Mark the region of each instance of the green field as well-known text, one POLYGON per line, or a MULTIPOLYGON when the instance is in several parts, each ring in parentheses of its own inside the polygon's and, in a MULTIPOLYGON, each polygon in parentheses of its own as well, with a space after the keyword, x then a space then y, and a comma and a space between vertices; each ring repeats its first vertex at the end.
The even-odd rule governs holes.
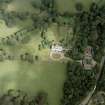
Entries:
MULTIPOLYGON (((9 89, 19 89, 24 91, 31 95, 34 95, 38 93, 36 92, 43 91, 44 91, 48 93, 48 101, 50 105, 58 105, 60 104, 60 100, 62 97, 62 89, 65 78, 66 66, 66 64, 59 62, 52 61, 49 57, 49 53, 50 53, 49 49, 44 49, 40 51, 38 51, 38 45, 41 41, 40 33, 35 31, 28 33, 30 35, 30 39, 28 43, 24 44, 20 44, 15 46, 7 47, 9 46, 3 46, 5 49, 16 56, 20 54, 25 52, 29 52, 35 55, 38 55, 40 59, 33 64, 32 64, 25 62, 21 62, 20 60, 8 61, 9 60, 1 62, 0 63, 0 93, 4 93, 9 89)), ((0 37, 4 37, 9 36, 18 30, 23 26, 23 27, 28 25, 27 21, 24 25, 22 22, 18 25, 22 24, 21 27, 16 26, 16 29, 15 27, 11 28, 9 28, 5 25, 4 21, 1 20, 2 24, 1 25, 0 33, 0 37), (5 30, 7 31, 4 31, 5 30)), ((56 40, 58 36, 57 35, 55 31, 54 33, 54 27, 52 26, 53 27, 49 28, 46 34, 47 35, 49 40, 56 40)))
POLYGON ((28 1, 24 0, 13 0, 13 2, 8 5, 7 11, 20 11, 18 12, 22 11, 20 12, 25 11, 33 12, 32 11, 34 10, 30 4, 31 1, 34 1, 32 0, 26 0, 28 1))
MULTIPOLYGON (((60 100, 62 97, 62 90, 63 84, 65 79, 66 65, 61 62, 57 62, 53 61, 49 58, 49 53, 50 53, 48 49, 44 49, 40 51, 36 50, 38 49, 38 45, 40 42, 41 41, 40 36, 41 35, 37 34, 26 44, 21 44, 17 46, 9 47, 9 50, 6 46, 5 49, 7 49, 16 56, 19 54, 26 52, 29 52, 34 54, 35 56, 36 54, 39 56, 39 60, 37 61, 33 64, 31 64, 27 62, 21 62, 20 60, 8 61, 0 62, 0 93, 4 93, 9 89, 19 89, 24 91, 31 95, 35 95, 38 91, 44 91, 48 93, 48 100, 50 104, 51 105, 58 105, 60 104, 60 100)), ((49 39, 55 39, 53 32, 49 29, 48 33, 50 34, 49 39)), ((34 32, 33 32, 29 34, 31 35, 36 33, 34 32)))
POLYGON ((65 65, 61 63, 57 62, 50 62, 52 61, 44 62, 38 62, 32 65, 32 64, 25 63, 16 61, 10 62, 11 61, 6 61, 2 63, 0 63, 0 93, 4 92, 9 89, 20 89, 32 95, 34 95, 39 91, 43 91, 47 92, 49 97, 48 102, 49 100, 50 105, 59 105, 60 99, 62 96, 62 88, 63 82, 65 79, 65 65))
MULTIPOLYGON (((85 8, 88 8, 92 1, 93 0, 61 0, 63 1, 59 0, 56 0, 58 10, 61 12, 67 11, 71 12, 75 12, 75 3, 79 1, 80 2, 82 2, 85 8)), ((34 1, 32 0, 26 0, 28 1, 24 0, 15 0, 8 6, 7 10, 12 11, 12 10, 17 11, 27 11, 34 12, 32 11, 36 12, 35 11, 30 4, 31 1, 34 1), (25 6, 23 6, 24 3, 25 6), (27 9, 28 8, 30 9, 27 9)), ((104 1, 104 0, 100 0, 101 1, 101 5, 104 1)), ((99 0, 95 0, 96 2, 99 1, 99 0)))
POLYGON ((16 27, 8 28, 3 20, 0 20, 0 38, 8 36, 12 34, 18 30, 18 27, 16 27))

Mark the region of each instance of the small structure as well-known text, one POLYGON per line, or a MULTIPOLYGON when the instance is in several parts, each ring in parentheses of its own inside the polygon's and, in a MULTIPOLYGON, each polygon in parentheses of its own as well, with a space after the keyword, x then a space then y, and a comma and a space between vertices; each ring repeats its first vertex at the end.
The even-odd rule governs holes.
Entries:
POLYGON ((54 60, 58 60, 64 58, 64 52, 63 54, 64 48, 59 44, 61 43, 53 43, 51 48, 50 57, 54 60))
POLYGON ((58 53, 63 51, 63 47, 58 44, 54 44, 54 46, 53 44, 51 49, 52 51, 57 53, 58 51, 58 53))
POLYGON ((89 46, 85 49, 84 54, 84 56, 82 61, 82 65, 85 69, 89 70, 93 68, 94 66, 95 68, 96 62, 93 58, 93 51, 91 46, 89 46))

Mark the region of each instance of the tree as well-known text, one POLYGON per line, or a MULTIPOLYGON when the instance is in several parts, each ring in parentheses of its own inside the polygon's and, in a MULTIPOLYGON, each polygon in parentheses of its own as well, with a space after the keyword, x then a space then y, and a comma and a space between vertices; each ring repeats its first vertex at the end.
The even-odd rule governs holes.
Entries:
POLYGON ((45 92, 40 92, 36 94, 33 94, 36 96, 29 96, 26 92, 19 90, 15 90, 9 89, 11 90, 7 90, 9 91, 4 94, 0 96, 0 105, 48 105, 47 97, 48 97, 47 93, 45 92))
POLYGON ((48 102, 47 101, 48 94, 44 92, 39 92, 37 96, 36 95, 35 103, 38 105, 47 105, 48 102))
POLYGON ((82 12, 84 8, 82 3, 81 2, 77 2, 75 6, 75 7, 78 12, 82 12))
POLYGON ((40 59, 39 58, 36 54, 35 59, 36 60, 40 59))
POLYGON ((0 0, 1 3, 9 3, 13 1, 14 0, 0 0))
POLYGON ((95 83, 96 77, 96 71, 95 69, 88 71, 83 69, 81 65, 77 63, 72 63, 68 62, 67 65, 67 78, 64 84, 63 90, 63 94, 62 105, 67 105, 71 104, 72 105, 77 105, 75 104, 79 103, 87 94, 89 90, 90 92, 93 87, 95 83))
POLYGON ((35 0, 37 1, 32 1, 31 4, 34 8, 36 8, 40 9, 41 7, 41 1, 39 0, 35 0))

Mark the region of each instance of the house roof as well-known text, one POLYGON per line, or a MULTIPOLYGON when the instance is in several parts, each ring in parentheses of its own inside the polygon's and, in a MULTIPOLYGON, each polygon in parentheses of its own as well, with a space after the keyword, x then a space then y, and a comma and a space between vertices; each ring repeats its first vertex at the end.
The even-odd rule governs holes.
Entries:
POLYGON ((63 51, 63 47, 59 45, 52 45, 52 51, 59 51, 59 52, 63 51))

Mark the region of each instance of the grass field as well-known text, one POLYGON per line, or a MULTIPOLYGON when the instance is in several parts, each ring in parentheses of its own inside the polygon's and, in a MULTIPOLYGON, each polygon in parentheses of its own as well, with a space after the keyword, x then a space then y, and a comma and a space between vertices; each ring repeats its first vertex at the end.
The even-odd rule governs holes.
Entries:
MULTIPOLYGON (((67 11, 72 12, 76 11, 75 10, 75 3, 79 1, 80 3, 81 1, 86 9, 87 9, 91 3, 93 0, 61 0, 63 1, 59 0, 56 0, 58 10, 61 12, 67 11)), ((34 0, 26 0, 28 1, 24 0, 15 0, 8 6, 7 10, 11 11, 15 10, 13 11, 22 11, 20 12, 25 11, 33 12, 34 11, 35 13, 35 10, 31 5, 30 3, 32 3, 30 2, 34 0), (24 3, 25 6, 23 6, 24 3)), ((101 2, 103 2, 101 3, 105 2, 104 0, 100 0, 101 2)), ((100 1, 98 0, 95 0, 95 1, 97 1, 95 2, 100 1)))
MULTIPOLYGON (((10 47, 9 48, 10 52, 16 55, 21 54, 19 53, 29 52, 39 56, 39 61, 37 61, 33 64, 30 64, 26 62, 22 62, 17 60, 13 61, 8 61, 0 62, 0 93, 3 93, 9 89, 19 89, 24 91, 32 95, 36 94, 39 91, 44 91, 48 93, 48 100, 50 105, 58 105, 60 104, 60 100, 62 97, 62 89, 65 78, 65 71, 66 73, 65 67, 66 65, 60 62, 56 62, 49 59, 49 55, 50 51, 47 49, 43 49, 40 51, 38 51, 38 44, 40 44, 41 40, 40 33, 35 31, 29 33, 30 37, 30 41, 26 44, 20 44, 16 46, 10 47)), ((1 31, 0 29, 0 35, 1 37, 5 37, 10 35, 15 32, 19 28, 10 28, 6 27, 5 23, 2 23, 1 25, 2 29, 1 31), (6 31, 3 30, 4 28, 6 31)), ((54 30, 52 26, 51 28, 49 28, 46 34, 47 35, 49 40, 56 40, 56 33, 52 31, 54 30)), ((7 49, 8 51, 8 48, 4 46, 6 50, 7 49)), ((26 26, 25 23, 24 26, 26 26)))
POLYGON ((27 11, 32 12, 34 10, 31 5, 30 2, 34 0, 26 0, 28 1, 24 0, 13 0, 13 2, 8 5, 7 11, 20 11, 18 12, 22 11, 21 12, 27 11))
POLYGON ((3 20, 0 20, 0 38, 3 37, 4 37, 8 36, 12 34, 18 30, 19 30, 18 27, 16 27, 8 28, 3 20))
POLYGON ((48 100, 50 104, 51 105, 59 105, 60 99, 62 96, 62 88, 63 82, 65 78, 65 65, 61 63, 57 62, 50 62, 52 61, 46 62, 38 62, 35 64, 34 65, 26 63, 15 61, 12 62, 6 61, 2 63, 0 63, 0 93, 4 92, 9 89, 20 89, 27 92, 28 93, 32 95, 33 95, 39 91, 43 91, 43 90, 48 93, 49 98, 48 100))
MULTIPOLYGON (((63 1, 59 0, 56 0, 58 5, 58 9, 61 13, 67 11, 71 13, 75 12, 75 6, 76 2, 81 2, 84 6, 85 9, 88 9, 90 4, 93 2, 91 1, 97 1, 95 2, 99 1, 99 0, 62 0, 63 1)), ((105 2, 104 1, 104 0, 100 0, 100 1, 105 2)))

